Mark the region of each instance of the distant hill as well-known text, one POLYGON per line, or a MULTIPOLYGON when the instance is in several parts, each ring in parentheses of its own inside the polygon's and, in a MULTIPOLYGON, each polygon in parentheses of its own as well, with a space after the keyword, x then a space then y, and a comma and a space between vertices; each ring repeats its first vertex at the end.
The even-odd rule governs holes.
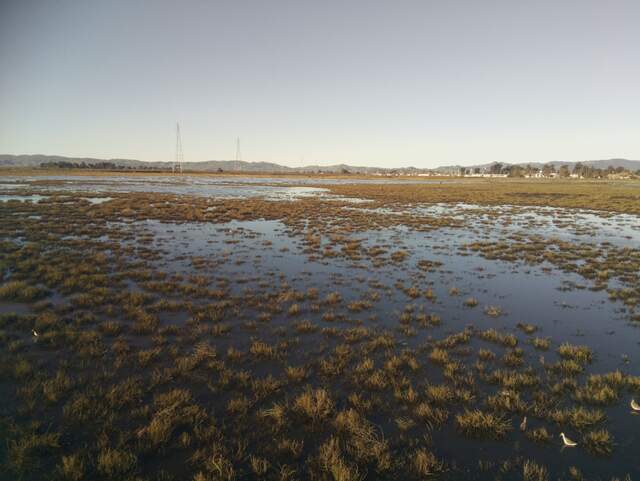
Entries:
MULTIPOLYGON (((211 172, 223 171, 228 172, 302 173, 320 172, 327 173, 341 173, 346 172, 362 174, 421 174, 435 171, 441 173, 456 173, 463 169, 472 169, 479 168, 486 171, 497 162, 467 166, 444 166, 433 169, 423 169, 412 167, 399 168, 395 169, 359 166, 353 166, 345 164, 326 166, 313 165, 301 167, 289 167, 267 162, 252 162, 229 160, 212 160, 200 162, 185 162, 182 167, 188 171, 211 172)), ((150 162, 131 159, 110 159, 82 158, 47 155, 16 155, 0 154, 0 167, 29 167, 34 168, 53 163, 102 168, 116 168, 150 170, 170 170, 173 162, 150 162)), ((581 161, 582 164, 601 169, 622 167, 628 170, 635 171, 640 170, 640 160, 631 160, 618 158, 603 160, 593 160, 581 161)), ((578 162, 555 161, 546 163, 524 163, 516 164, 502 163, 503 166, 512 165, 530 165, 537 168, 541 168, 547 164, 552 164, 556 169, 563 165, 568 165, 571 169, 578 162)))
MULTIPOLYGON (((221 170, 227 172, 258 172, 281 173, 308 173, 312 172, 337 173, 345 172, 370 174, 379 173, 386 173, 395 171, 404 173, 417 172, 426 172, 430 169, 417 169, 412 167, 399 169, 389 169, 341 164, 326 166, 314 165, 294 168, 267 162, 252 162, 229 160, 212 160, 199 162, 183 162, 183 169, 188 171, 215 172, 221 170)), ((48 155, 14 155, 0 154, 0 167, 28 167, 35 168, 54 163, 66 163, 70 164, 102 167, 106 164, 113 164, 116 168, 155 170, 170 170, 173 164, 172 162, 150 162, 131 159, 105 159, 68 157, 48 155)))

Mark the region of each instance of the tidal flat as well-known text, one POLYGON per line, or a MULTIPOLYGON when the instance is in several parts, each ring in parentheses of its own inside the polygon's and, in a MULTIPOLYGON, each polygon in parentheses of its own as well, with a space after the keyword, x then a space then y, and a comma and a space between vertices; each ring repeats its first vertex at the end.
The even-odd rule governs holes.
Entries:
POLYGON ((545 180, 401 180, 297 177, 94 175, 10 175, 0 177, 0 400, 0 480, 336 480, 631 480, 640 477, 640 415, 629 405, 640 396, 640 183, 545 180), (565 448, 560 432, 578 445, 565 448))

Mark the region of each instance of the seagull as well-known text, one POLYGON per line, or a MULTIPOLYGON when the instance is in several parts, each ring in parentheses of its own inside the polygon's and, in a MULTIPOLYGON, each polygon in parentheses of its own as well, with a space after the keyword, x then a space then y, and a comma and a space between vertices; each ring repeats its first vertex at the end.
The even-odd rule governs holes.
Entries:
POLYGON ((525 415, 524 418, 520 425, 520 429, 521 431, 525 431, 526 430, 527 422, 527 418, 525 415))
POLYGON ((636 399, 632 399, 630 403, 630 405, 631 409, 635 412, 640 412, 640 404, 639 404, 634 400, 636 399))
POLYGON ((34 329, 32 329, 32 333, 34 337, 38 337, 39 336, 38 332, 34 329))
POLYGON ((560 433, 560 437, 562 438, 564 445, 565 446, 569 447, 573 447, 577 446, 577 443, 573 441, 566 437, 564 433, 560 433))

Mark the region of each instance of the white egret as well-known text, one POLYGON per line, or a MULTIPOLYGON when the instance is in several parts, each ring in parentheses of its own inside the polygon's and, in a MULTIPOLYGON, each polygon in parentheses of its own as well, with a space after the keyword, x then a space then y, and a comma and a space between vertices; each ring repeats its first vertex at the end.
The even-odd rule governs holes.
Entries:
POLYGON ((630 403, 630 405, 631 409, 635 412, 640 412, 640 404, 639 404, 634 400, 636 399, 632 399, 630 403))
POLYGON ((32 329, 32 333, 34 337, 38 337, 39 336, 38 332, 34 329, 32 329))

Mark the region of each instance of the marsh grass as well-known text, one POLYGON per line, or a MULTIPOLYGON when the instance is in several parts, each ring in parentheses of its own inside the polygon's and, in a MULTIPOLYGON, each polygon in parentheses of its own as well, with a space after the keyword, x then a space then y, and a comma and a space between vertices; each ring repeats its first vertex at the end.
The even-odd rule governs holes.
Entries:
POLYGON ((334 403, 329 394, 325 389, 321 388, 313 390, 308 386, 305 391, 296 398, 293 405, 293 410, 303 415, 314 423, 327 418, 333 411, 334 407, 334 403))
POLYGON ((478 304, 479 303, 477 299, 473 297, 469 297, 463 302, 464 306, 471 308, 476 307, 478 304))
POLYGON ((484 312, 487 316, 495 318, 500 317, 503 313, 502 308, 498 306, 487 306, 484 310, 484 312))
POLYGON ((504 346, 509 347, 515 347, 518 343, 517 338, 512 334, 503 334, 492 328, 487 330, 479 332, 478 334, 481 339, 504 346))
POLYGON ((526 460, 523 465, 523 481, 548 481, 549 479, 548 471, 546 467, 535 462, 531 460, 526 460))
POLYGON ((60 448, 60 434, 55 432, 38 433, 34 431, 19 433, 17 437, 8 441, 7 448, 6 462, 10 470, 17 474, 19 478, 31 473, 37 473, 42 469, 44 462, 50 459, 60 448))
POLYGON ((45 295, 46 291, 38 287, 32 286, 25 281, 10 281, 0 285, 0 300, 14 301, 19 302, 33 302, 45 295))
POLYGON ((517 323, 517 327, 525 333, 529 335, 534 334, 538 329, 538 327, 534 325, 521 322, 517 323))
POLYGON ((439 348, 434 348, 429 355, 429 360, 437 364, 444 365, 449 362, 449 355, 447 351, 443 349, 439 348))
MULTIPOLYGON (((408 265, 390 266, 414 256, 400 237, 373 249, 351 237, 363 232, 404 224, 417 232, 454 224, 450 219, 379 216, 313 201, 295 203, 206 199, 146 194, 124 195, 89 214, 82 208, 33 206, 47 221, 30 226, 11 212, 28 244, 0 243, 0 266, 25 287, 45 285, 57 298, 28 300, 31 314, 0 315, 0 344, 3 348, 0 376, 14 387, 19 406, 9 406, 9 419, 23 425, 26 419, 51 419, 61 435, 56 442, 29 450, 22 478, 13 464, 13 478, 29 481, 48 475, 70 479, 252 479, 407 479, 432 477, 451 467, 452 479, 466 474, 454 449, 445 466, 434 440, 455 426, 462 436, 501 440, 511 428, 510 415, 519 420, 527 413, 533 425, 553 423, 579 431, 581 448, 604 455, 613 442, 604 425, 604 411, 584 407, 617 405, 629 391, 640 394, 640 377, 616 372, 590 377, 594 353, 584 346, 560 345, 557 362, 527 365, 536 356, 517 347, 522 334, 535 349, 549 350, 551 340, 535 337, 536 325, 518 323, 518 337, 505 330, 460 329, 457 318, 451 326, 446 303, 463 303, 463 298, 436 302, 435 278, 426 272, 443 271, 437 263, 419 261, 418 274, 408 265), (196 218, 210 223, 275 218, 286 225, 288 237, 304 239, 309 262, 350 262, 357 274, 332 277, 326 286, 308 287, 315 281, 305 273, 292 281, 276 269, 264 277, 256 257, 256 277, 224 275, 225 270, 251 261, 251 254, 241 252, 255 233, 232 229, 233 239, 208 239, 213 256, 183 256, 191 272, 180 276, 151 267, 164 256, 152 243, 154 235, 136 222, 143 219, 177 222, 196 218), (407 273, 394 288, 380 281, 382 273, 407 273), (125 212, 132 224, 106 227, 106 222, 118 223, 125 212), (227 241, 238 252, 214 250, 227 241), (402 308, 406 293, 417 299, 402 308), (61 236, 97 239, 64 241, 61 236), (37 340, 30 337, 32 327, 41 332, 37 340), (317 319, 333 323, 322 330, 317 319), (484 341, 496 344, 477 351, 484 341), (388 313, 387 300, 396 310, 388 313)), ((515 234, 498 247, 478 245, 481 255, 536 263, 536 256, 596 282, 616 302, 630 310, 638 303, 636 250, 586 249, 536 241, 515 234), (600 269, 582 257, 613 255, 600 269), (627 286, 611 288, 614 280, 627 286)), ((514 456, 484 465, 497 478, 521 475, 529 481, 544 480, 548 474, 541 465, 525 460, 509 442, 498 447, 514 456)), ((523 432, 530 441, 548 443, 552 436, 545 426, 523 432)), ((10 432, 8 448, 13 444, 29 434, 10 432)), ((0 234, 14 236, 6 224, 0 223, 0 234)), ((449 296, 461 295, 458 289, 450 288, 449 296)), ((473 297, 464 306, 478 306, 473 297)))
POLYGON ((532 342, 533 345, 536 349, 545 351, 549 349, 550 345, 550 339, 535 337, 532 342))
POLYGON ((70 455, 63 455, 58 469, 66 481, 81 481, 85 479, 86 471, 86 465, 80 454, 72 454, 70 455))
POLYGON ((438 459, 432 452, 425 448, 418 448, 413 454, 411 464, 414 471, 419 477, 431 477, 436 475, 445 471, 445 466, 444 462, 438 459))
POLYGON ((318 457, 318 461, 319 465, 323 471, 330 475, 333 480, 338 481, 357 481, 363 479, 363 474, 360 473, 357 466, 352 463, 348 463, 345 459, 342 452, 339 439, 333 437, 320 446, 318 457))
POLYGON ((531 440, 535 442, 543 444, 547 444, 552 441, 552 437, 545 427, 542 427, 531 430, 525 431, 525 436, 531 440))
POLYGON ((588 431, 583 437, 583 442, 587 451, 596 456, 609 456, 613 451, 613 439, 609 432, 605 429, 599 429, 601 430, 588 431))
POLYGON ((100 472, 106 476, 113 479, 127 474, 135 469, 137 462, 137 458, 134 454, 127 450, 104 448, 99 454, 97 460, 97 467, 100 472))
POLYGON ((376 470, 380 472, 388 470, 391 465, 391 456, 387 442, 377 428, 354 409, 348 409, 337 414, 334 422, 338 431, 346 435, 346 447, 348 452, 358 460, 362 462, 375 462, 376 470))
POLYGON ((569 409, 557 409, 548 413, 550 419, 559 424, 567 424, 580 431, 593 427, 604 421, 605 415, 603 411, 598 409, 589 409, 581 406, 577 406, 569 409))
POLYGON ((284 426, 286 422, 287 409, 285 405, 280 403, 275 402, 270 408, 263 408, 258 412, 258 416, 263 419, 266 419, 272 422, 275 429, 278 430, 284 426))
POLYGON ((262 341, 254 341, 251 345, 249 351, 251 354, 258 358, 269 359, 276 358, 277 352, 275 348, 262 341))
POLYGON ((582 364, 591 363, 593 356, 592 351, 586 346, 580 346, 572 345, 568 343, 564 343, 559 346, 557 351, 560 357, 566 360, 571 360, 582 364))
POLYGON ((298 333, 305 334, 310 334, 318 331, 319 327, 311 322, 310 320, 304 320, 294 323, 294 328, 298 333))
POLYGON ((499 415, 479 410, 478 409, 472 410, 465 409, 463 413, 456 415, 455 420, 457 428, 464 434, 470 437, 499 439, 505 436, 512 428, 511 422, 504 417, 499 415))
POLYGON ((307 378, 309 374, 307 370, 304 366, 287 366, 285 370, 288 379, 292 382, 296 383, 301 382, 307 378))

